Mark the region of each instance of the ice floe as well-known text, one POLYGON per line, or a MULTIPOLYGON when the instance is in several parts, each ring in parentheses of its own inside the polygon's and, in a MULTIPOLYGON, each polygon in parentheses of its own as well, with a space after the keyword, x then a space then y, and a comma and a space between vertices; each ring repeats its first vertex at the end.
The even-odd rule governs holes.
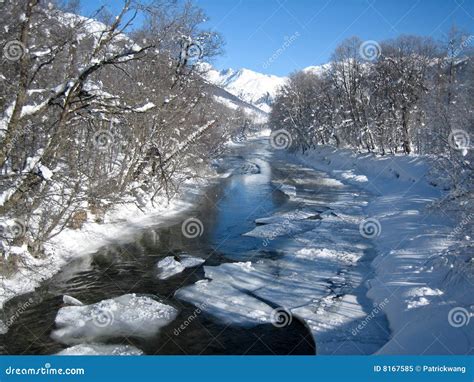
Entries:
POLYGON ((154 335, 162 328, 175 319, 178 313, 174 307, 158 302, 150 297, 133 294, 127 294, 119 297, 105 300, 91 305, 79 306, 70 306, 64 307, 59 310, 55 320, 57 329, 52 332, 51 337, 59 342, 67 344, 75 344, 87 342, 96 342, 100 340, 119 337, 146 337, 154 335))
POLYGON ((73 297, 68 295, 64 295, 63 298, 64 305, 65 304, 71 306, 83 306, 84 304, 80 301, 77 299, 73 297))
POLYGON ((133 346, 129 345, 115 345, 93 344, 80 344, 65 349, 57 353, 57 355, 65 355, 69 356, 74 355, 88 355, 86 356, 101 355, 126 356, 128 355, 131 356, 143 355, 143 351, 133 346))
POLYGON ((261 287, 265 284, 265 280, 252 276, 252 274, 261 272, 249 262, 243 263, 231 263, 223 264, 217 267, 204 267, 205 271, 206 277, 213 280, 201 280, 190 286, 178 290, 175 295, 179 299, 189 302, 202 307, 202 310, 210 314, 219 320, 227 324, 250 326, 270 322, 272 309, 269 305, 255 298, 248 293, 256 289, 261 287))
POLYGON ((167 279, 173 276, 182 272, 187 268, 197 267, 205 262, 205 260, 201 258, 194 257, 186 255, 180 255, 179 257, 173 256, 168 256, 158 262, 157 266, 158 270, 158 278, 163 279, 167 279))

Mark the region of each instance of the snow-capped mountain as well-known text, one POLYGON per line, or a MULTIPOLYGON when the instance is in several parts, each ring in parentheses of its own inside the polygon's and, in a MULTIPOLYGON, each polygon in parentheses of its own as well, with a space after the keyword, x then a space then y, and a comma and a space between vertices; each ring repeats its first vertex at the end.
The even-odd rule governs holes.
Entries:
POLYGON ((316 66, 310 66, 303 69, 303 72, 312 74, 320 76, 321 75, 329 70, 331 66, 331 63, 328 63, 324 64, 316 66))
MULTIPOLYGON (((288 82, 288 77, 281 77, 274 75, 269 75, 260 73, 247 69, 234 70, 230 69, 219 71, 214 68, 208 63, 202 63, 201 68, 207 81, 212 84, 217 86, 247 103, 252 105, 266 113, 270 112, 278 90, 288 82)), ((331 64, 328 63, 320 66, 310 66, 302 70, 305 72, 320 75, 329 69, 331 64)))
POLYGON ((269 113, 278 89, 286 83, 287 77, 280 77, 273 75, 268 75, 260 73, 247 69, 241 69, 236 71, 232 69, 218 71, 208 64, 203 64, 203 68, 205 72, 205 78, 211 83, 223 89, 244 101, 253 105, 266 113, 269 113))

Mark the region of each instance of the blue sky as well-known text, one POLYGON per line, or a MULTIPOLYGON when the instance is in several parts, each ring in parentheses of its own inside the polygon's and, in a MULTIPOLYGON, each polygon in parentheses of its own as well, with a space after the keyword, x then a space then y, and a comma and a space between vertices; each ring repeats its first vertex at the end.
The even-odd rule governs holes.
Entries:
MULTIPOLYGON (((243 67, 268 74, 285 75, 298 69, 327 62, 336 45, 347 37, 356 35, 365 40, 374 40, 378 41, 404 34, 417 34, 442 39, 453 23, 466 32, 474 33, 474 0, 230 0, 194 0, 210 17, 205 26, 222 33, 226 42, 225 54, 213 62, 218 69, 243 67), (280 49, 277 59, 268 61, 280 49), (288 38, 291 42, 285 44, 288 38)), ((107 4, 113 8, 122 2, 115 0, 83 0, 83 12, 86 16, 103 4, 107 4)))

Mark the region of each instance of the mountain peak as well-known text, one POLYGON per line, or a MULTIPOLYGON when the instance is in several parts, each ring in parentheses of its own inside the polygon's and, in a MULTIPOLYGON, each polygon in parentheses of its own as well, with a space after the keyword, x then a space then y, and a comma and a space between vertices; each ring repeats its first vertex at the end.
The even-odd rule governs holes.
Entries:
MULTIPOLYGON (((206 80, 248 103, 256 107, 266 113, 270 112, 279 89, 287 83, 289 77, 282 77, 270 74, 260 73, 246 68, 242 68, 235 70, 231 68, 220 70, 215 69, 213 66, 207 63, 201 64, 206 80)), ((305 67, 303 71, 311 74, 320 75, 329 69, 331 64, 329 63, 321 65, 305 67)))
POLYGON ((264 74, 245 68, 241 68, 236 71, 233 69, 227 69, 219 71, 213 68, 209 65, 205 74, 206 79, 210 82, 224 89, 235 96, 255 106, 266 113, 270 112, 274 100, 279 88, 286 83, 287 78, 264 74))

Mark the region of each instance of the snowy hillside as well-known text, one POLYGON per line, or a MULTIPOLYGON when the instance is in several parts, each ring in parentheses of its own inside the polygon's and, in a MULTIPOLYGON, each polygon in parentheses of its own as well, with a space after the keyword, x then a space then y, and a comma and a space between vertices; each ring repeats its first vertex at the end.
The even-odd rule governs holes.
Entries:
POLYGON ((230 93, 224 89, 218 86, 212 84, 208 84, 208 89, 209 93, 214 95, 214 99, 221 104, 232 110, 242 110, 248 118, 252 120, 256 123, 262 123, 266 122, 268 118, 268 114, 257 107, 230 93))
POLYGON ((331 65, 331 63, 326 63, 328 64, 325 64, 317 66, 310 66, 303 69, 303 72, 309 73, 317 75, 321 75, 322 74, 326 71, 330 69, 331 65))
POLYGON ((273 75, 268 75, 260 73, 247 69, 241 69, 237 71, 230 69, 219 71, 208 64, 203 64, 203 68, 206 70, 205 77, 209 82, 218 86, 224 89, 230 93, 255 106, 267 113, 271 111, 271 106, 278 91, 278 89, 286 83, 287 77, 280 77, 273 75))
MULTIPOLYGON (((233 95, 267 113, 271 111, 274 101, 279 89, 287 83, 289 77, 281 77, 274 75, 269 75, 260 73, 244 68, 236 71, 232 69, 227 69, 220 71, 217 70, 207 63, 202 63, 201 70, 205 73, 204 77, 211 83, 225 90, 233 95)), ((305 72, 320 75, 325 71, 329 69, 331 64, 329 63, 319 66, 310 66, 302 70, 305 72)))

